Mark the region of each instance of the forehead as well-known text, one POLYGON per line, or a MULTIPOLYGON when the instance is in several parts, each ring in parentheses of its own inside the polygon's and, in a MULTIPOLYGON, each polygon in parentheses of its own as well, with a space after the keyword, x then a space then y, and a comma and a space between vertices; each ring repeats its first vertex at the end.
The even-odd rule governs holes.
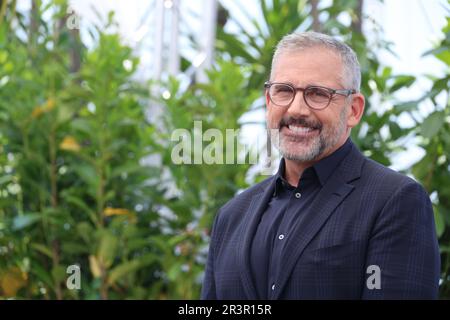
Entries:
POLYGON ((342 61, 339 55, 327 48, 319 47, 314 47, 300 50, 288 50, 280 52, 276 58, 273 67, 271 81, 276 82, 287 82, 298 86, 309 85, 325 85, 332 86, 341 85, 342 81, 343 70, 342 61))

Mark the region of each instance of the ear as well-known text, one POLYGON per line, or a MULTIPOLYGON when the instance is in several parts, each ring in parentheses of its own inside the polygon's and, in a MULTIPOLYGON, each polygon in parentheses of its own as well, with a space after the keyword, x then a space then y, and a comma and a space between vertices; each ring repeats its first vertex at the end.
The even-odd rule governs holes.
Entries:
POLYGON ((269 112, 270 104, 270 100, 269 93, 267 89, 265 89, 265 95, 266 111, 265 109, 266 113, 266 116, 268 116, 269 112))
POLYGON ((266 88, 265 90, 265 98, 266 106, 268 109, 270 101, 269 92, 266 88))
POLYGON ((350 110, 347 121, 347 125, 350 129, 351 128, 355 127, 360 121, 364 112, 365 104, 365 98, 361 93, 357 93, 352 95, 352 102, 350 108, 350 110))

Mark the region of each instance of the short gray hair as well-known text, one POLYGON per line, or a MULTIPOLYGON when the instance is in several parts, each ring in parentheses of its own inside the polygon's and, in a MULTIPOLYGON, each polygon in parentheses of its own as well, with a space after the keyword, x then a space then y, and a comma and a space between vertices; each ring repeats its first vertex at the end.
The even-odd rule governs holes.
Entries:
POLYGON ((343 65, 343 80, 346 82, 345 85, 349 86, 353 89, 359 91, 361 83, 361 75, 360 66, 355 52, 346 44, 328 35, 310 31, 311 32, 293 33, 289 34, 283 37, 277 45, 272 59, 271 78, 275 63, 277 58, 282 52, 302 50, 307 48, 320 47, 324 47, 339 55, 343 65))

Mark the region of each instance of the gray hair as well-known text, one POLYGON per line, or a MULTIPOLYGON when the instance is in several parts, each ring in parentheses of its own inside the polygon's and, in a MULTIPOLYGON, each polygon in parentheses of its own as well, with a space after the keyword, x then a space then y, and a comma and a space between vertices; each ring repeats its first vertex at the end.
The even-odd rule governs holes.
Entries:
POLYGON ((277 45, 272 59, 271 78, 275 63, 277 58, 282 52, 289 51, 304 50, 302 49, 317 47, 324 47, 339 55, 343 64, 343 81, 347 83, 344 84, 351 87, 348 89, 360 90, 361 76, 360 66, 355 52, 346 44, 328 35, 316 32, 304 32, 300 33, 292 33, 283 37, 277 45))

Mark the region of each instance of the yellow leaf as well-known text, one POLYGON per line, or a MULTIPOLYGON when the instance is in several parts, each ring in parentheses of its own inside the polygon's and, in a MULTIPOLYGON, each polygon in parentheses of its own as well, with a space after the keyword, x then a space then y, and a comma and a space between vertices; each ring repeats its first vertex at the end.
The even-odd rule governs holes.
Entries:
POLYGON ((54 99, 51 98, 47 100, 46 104, 45 104, 41 106, 37 106, 32 112, 32 117, 36 118, 40 116, 44 113, 51 112, 49 111, 53 110, 56 104, 54 99))
POLYGON ((66 136, 60 144, 59 146, 61 150, 64 150, 76 152, 80 151, 81 147, 75 139, 76 138, 74 138, 70 136, 66 136))
POLYGON ((22 272, 18 267, 11 268, 1 275, 0 280, 0 284, 2 289, 5 296, 10 297, 14 297, 17 295, 17 291, 26 285, 28 277, 26 273, 22 272))
POLYGON ((37 106, 32 112, 32 117, 36 118, 38 117, 44 112, 42 107, 41 106, 37 106))
POLYGON ((120 208, 114 208, 108 207, 104 209, 103 213, 105 216, 122 215, 130 215, 131 213, 128 209, 120 208))
POLYGON ((51 98, 50 98, 47 100, 46 109, 48 111, 52 110, 55 106, 55 100, 51 98))
POLYGON ((94 277, 99 278, 101 275, 101 269, 99 263, 97 259, 94 255, 90 255, 89 257, 89 261, 91 272, 92 273, 94 277))

